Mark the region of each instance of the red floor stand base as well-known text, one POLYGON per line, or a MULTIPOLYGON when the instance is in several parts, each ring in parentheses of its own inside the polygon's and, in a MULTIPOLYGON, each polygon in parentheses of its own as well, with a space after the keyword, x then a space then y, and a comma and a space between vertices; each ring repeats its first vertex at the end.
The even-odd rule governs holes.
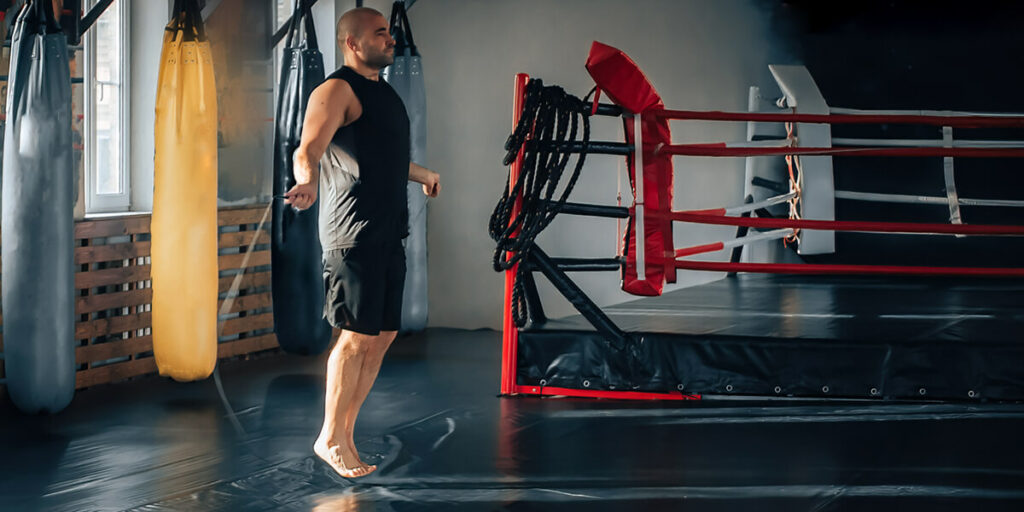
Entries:
POLYGON ((513 395, 558 396, 611 399, 616 400, 699 400, 703 397, 698 394, 668 393, 635 392, 631 391, 611 391, 570 389, 566 388, 541 386, 524 386, 516 385, 513 389, 513 395))

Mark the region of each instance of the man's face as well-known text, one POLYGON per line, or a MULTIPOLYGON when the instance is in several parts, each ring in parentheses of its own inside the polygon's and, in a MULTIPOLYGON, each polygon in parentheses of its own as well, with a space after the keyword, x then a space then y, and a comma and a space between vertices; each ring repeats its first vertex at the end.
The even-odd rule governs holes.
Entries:
POLYGON ((395 41, 390 35, 387 20, 382 16, 373 16, 363 21, 365 24, 358 42, 360 56, 368 66, 380 70, 392 64, 394 60, 394 51, 395 41))

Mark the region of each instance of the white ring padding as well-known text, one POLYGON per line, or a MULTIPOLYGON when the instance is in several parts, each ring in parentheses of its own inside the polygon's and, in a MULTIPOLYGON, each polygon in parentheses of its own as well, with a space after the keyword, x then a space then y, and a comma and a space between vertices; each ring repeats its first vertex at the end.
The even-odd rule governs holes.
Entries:
POLYGON ((740 215, 744 213, 753 211, 762 208, 786 202, 796 197, 796 192, 791 192, 789 193, 773 197, 759 202, 749 203, 737 206, 729 207, 725 209, 725 215, 731 216, 740 215))
MULTIPOLYGON (((945 186, 950 214, 950 222, 953 224, 962 224, 962 219, 960 211, 960 204, 955 182, 955 175, 954 158, 947 156, 943 158, 943 165, 945 186)), ((944 147, 952 147, 953 143, 953 136, 952 127, 945 125, 942 129, 944 147)), ((958 234, 957 237, 963 237, 966 235, 958 234)))
POLYGON ((722 250, 724 250, 761 241, 781 239, 792 235, 796 232, 791 228, 783 228, 783 229, 761 232, 756 234, 730 240, 724 241, 722 250))
POLYGON ((978 116, 995 117, 1024 117, 1024 113, 988 112, 977 112, 934 110, 877 110, 857 109, 834 107, 830 107, 829 112, 833 114, 851 114, 856 115, 860 114, 879 115, 899 115, 922 116, 934 116, 939 117, 943 116, 956 117, 978 116))
MULTIPOLYGON (((839 146, 872 146, 895 147, 946 147, 944 141, 940 139, 870 139, 848 138, 833 138, 833 144, 839 146)), ((954 140, 951 146, 955 148, 1024 148, 1024 141, 1016 140, 954 140)))
MULTIPOLYGON (((914 204, 924 204, 947 205, 949 200, 945 197, 879 193, 861 192, 837 190, 834 195, 838 199, 857 200, 861 201, 914 204)), ((959 205, 976 206, 1015 207, 1024 207, 1024 201, 1018 200, 978 199, 958 198, 959 205)))
POLYGON ((635 206, 636 238, 636 267, 638 280, 646 280, 645 257, 644 205, 644 177, 642 135, 642 115, 638 112, 634 117, 634 179, 636 191, 634 202, 635 206))

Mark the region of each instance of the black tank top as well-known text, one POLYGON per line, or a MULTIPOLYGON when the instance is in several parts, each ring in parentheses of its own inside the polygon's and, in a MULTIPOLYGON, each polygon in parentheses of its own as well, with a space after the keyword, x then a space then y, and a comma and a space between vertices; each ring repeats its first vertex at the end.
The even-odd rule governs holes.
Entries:
POLYGON ((321 161, 319 192, 319 237, 324 250, 347 248, 358 244, 395 242, 408 235, 408 219, 407 188, 410 157, 410 138, 409 119, 403 102, 396 92, 383 80, 375 81, 367 79, 348 67, 342 67, 324 80, 339 79, 348 82, 362 107, 362 114, 356 121, 339 129, 334 135, 321 161))

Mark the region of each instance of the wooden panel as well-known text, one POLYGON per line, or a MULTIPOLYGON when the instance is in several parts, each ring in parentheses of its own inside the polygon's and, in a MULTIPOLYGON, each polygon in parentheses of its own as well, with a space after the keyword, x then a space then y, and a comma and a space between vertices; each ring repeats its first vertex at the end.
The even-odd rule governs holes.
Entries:
MULTIPOLYGON (((219 211, 218 216, 218 226, 249 224, 255 224, 259 222, 267 205, 258 205, 251 207, 244 207, 236 209, 224 209, 219 211)), ((270 218, 269 214, 267 220, 269 226, 270 218)))
MULTIPOLYGON (((233 313, 267 308, 271 306, 271 294, 268 292, 258 294, 237 296, 228 312, 233 313)), ((224 300, 218 300, 218 313, 223 305, 224 300)))
MULTIPOLYGON (((224 270, 241 268, 245 254, 244 252, 237 254, 227 254, 218 256, 219 269, 224 270)), ((250 254, 247 264, 247 268, 271 264, 271 253, 267 250, 262 251, 255 251, 250 254)))
POLYGON ((150 265, 132 265, 125 267, 107 269, 76 273, 75 278, 75 289, 82 289, 140 281, 142 281, 150 279, 150 265))
POLYGON ((151 357, 146 358, 77 371, 76 376, 76 388, 83 388, 125 379, 131 377, 157 372, 155 359, 151 357))
POLYGON ((224 321, 221 330, 221 336, 228 336, 263 329, 273 328, 273 317, 272 313, 265 313, 259 315, 249 316, 231 319, 224 321))
MULTIPOLYGON (((245 289, 258 288, 270 286, 271 280, 271 276, 270 272, 262 271, 264 272, 248 273, 244 274, 240 283, 240 289, 245 290, 245 289)), ((236 276, 227 276, 219 278, 219 292, 224 293, 230 290, 232 284, 236 276)))
POLYGON ((82 314, 130 306, 136 306, 151 303, 152 297, 152 288, 141 289, 93 295, 77 298, 76 303, 76 314, 82 314))
POLYGON ((74 237, 80 239, 107 237, 134 234, 150 233, 150 215, 146 214, 135 215, 105 219, 86 220, 76 222, 74 237))
MULTIPOLYGON (((150 214, 130 214, 121 216, 75 222, 75 240, 94 239, 150 233, 150 214)), ((85 369, 76 373, 76 388, 82 388, 157 372, 155 359, 149 356, 85 369)), ((146 335, 76 347, 76 363, 89 365, 116 358, 133 357, 152 350, 152 336, 146 335)), ((151 255, 150 241, 104 244, 79 246, 74 249, 75 264, 81 265, 128 260, 151 255)), ((152 289, 139 289, 76 297, 76 314, 86 314, 148 304, 152 301, 152 289)), ((84 289, 150 280, 150 264, 131 265, 124 267, 78 272, 75 277, 75 289, 84 289)), ((151 326, 151 311, 77 323, 75 336, 78 340, 133 331, 151 326)), ((221 343, 218 347, 218 358, 225 358, 279 347, 273 333, 221 343)), ((255 237, 256 245, 270 245, 270 219, 268 215, 264 230, 218 233, 219 249, 246 248, 255 237)), ((266 209, 266 204, 220 210, 218 214, 218 226, 254 225, 259 222, 266 209)), ((270 265, 270 250, 258 250, 251 255, 248 264, 250 270, 241 277, 241 289, 268 288, 271 283, 270 271, 251 272, 251 267, 270 265)), ((271 312, 224 321, 221 335, 228 336, 272 328, 273 318, 271 312)), ((252 311, 272 307, 272 298, 268 291, 236 297, 230 312, 252 311)), ((245 255, 234 253, 218 255, 218 267, 223 270, 238 269, 245 255)), ((230 287, 236 276, 219 277, 219 291, 224 294, 230 287)), ((3 361, 0 359, 0 376, 3 376, 3 361)), ((4 346, 0 335, 0 352, 4 346)))
POLYGON ((122 357, 152 350, 152 337, 148 335, 121 340, 114 341, 79 347, 76 348, 76 362, 79 364, 106 360, 118 357, 122 357))
POLYGON ((150 255, 150 241, 141 241, 140 242, 104 245, 99 245, 80 247, 75 247, 75 264, 83 264, 101 262, 116 261, 150 255))
POLYGON ((142 328, 151 327, 152 317, 150 312, 131 314, 109 318, 80 322, 76 324, 75 339, 84 339, 111 334, 115 334, 142 328))
POLYGON ((218 347, 218 358, 225 358, 279 347, 275 334, 269 334, 222 343, 218 347))
POLYGON ((270 234, 265 230, 258 232, 250 230, 251 231, 245 231, 222 233, 219 236, 219 248, 224 249, 224 248, 241 247, 246 248, 251 242, 254 235, 258 234, 256 244, 261 245, 266 245, 270 244, 270 234))

